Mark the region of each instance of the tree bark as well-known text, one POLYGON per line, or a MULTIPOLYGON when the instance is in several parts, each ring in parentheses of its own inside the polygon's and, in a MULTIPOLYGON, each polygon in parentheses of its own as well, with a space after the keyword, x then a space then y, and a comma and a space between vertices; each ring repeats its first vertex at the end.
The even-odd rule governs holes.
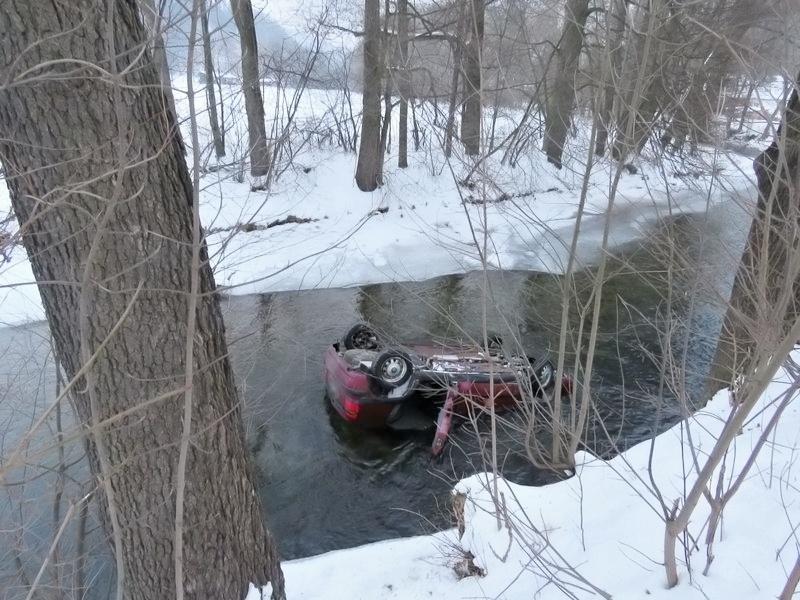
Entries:
POLYGON ((251 176, 258 179, 253 184, 253 189, 264 189, 266 185, 266 178, 270 171, 271 159, 267 143, 263 101, 260 89, 260 72, 258 62, 257 42, 251 0, 231 0, 232 12, 240 37, 242 60, 242 85, 248 124, 248 132, 250 156, 250 168, 251 176))
POLYGON ((576 94, 576 79, 578 72, 579 60, 583 45, 583 31, 589 12, 589 0, 567 0, 565 7, 565 19, 561 37, 557 49, 557 69, 547 103, 543 149, 548 161, 560 169, 562 165, 562 156, 571 120, 576 94))
POLYGON ((380 0, 365 0, 363 93, 362 126, 355 179, 360 191, 373 191, 382 184, 384 152, 381 143, 381 101, 382 57, 380 34, 380 0))
POLYGON ((245 444, 238 401, 226 345, 223 322, 205 244, 195 245, 192 189, 173 107, 164 97, 135 3, 98 0, 45 1, 5 0, 0 7, 0 81, 15 83, 0 88, 0 154, 13 204, 53 336, 57 358, 73 384, 72 398, 87 438, 92 469, 100 490, 97 494, 118 565, 117 577, 123 598, 142 600, 174 596, 178 584, 175 577, 176 485, 184 485, 182 586, 187 598, 243 598, 249 583, 273 582, 273 598, 283 598, 283 577, 263 516, 245 444), (191 437, 184 471, 178 467, 187 386, 192 388, 191 437), (190 293, 193 281, 200 286, 198 296, 190 293))
POLYGON ((474 157, 480 153, 481 139, 482 107, 482 49, 484 33, 485 11, 484 0, 468 0, 470 4, 467 13, 467 42, 464 48, 463 57, 463 80, 464 84, 461 127, 461 140, 467 154, 474 157))

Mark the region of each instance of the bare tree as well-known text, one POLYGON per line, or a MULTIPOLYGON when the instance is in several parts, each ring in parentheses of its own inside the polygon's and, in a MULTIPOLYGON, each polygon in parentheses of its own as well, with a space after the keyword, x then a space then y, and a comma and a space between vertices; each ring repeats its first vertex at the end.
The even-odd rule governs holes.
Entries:
POLYGON ((398 89, 400 97, 399 114, 398 149, 398 166, 405 169, 408 165, 407 141, 408 137, 408 110, 410 89, 409 64, 408 0, 398 0, 397 9, 397 16, 398 22, 397 27, 398 47, 397 52, 398 58, 397 63, 398 89))
POLYGON ((575 93, 579 59, 583 46, 584 27, 589 14, 589 0, 567 0, 565 4, 564 24, 561 37, 556 49, 557 58, 555 75, 548 95, 543 148, 549 162, 561 168, 563 150, 569 128, 576 95, 575 93))
MULTIPOLYGON (((709 481, 759 399, 800 336, 800 313, 798 303, 800 284, 800 253, 798 249, 800 205, 800 100, 797 80, 775 140, 753 163, 758 183, 758 205, 735 281, 714 364, 719 382, 734 388, 733 408, 721 433, 680 506, 676 504, 666 515, 664 558, 668 586, 675 586, 678 581, 675 553, 676 540, 685 531, 700 500, 708 495, 709 481)), ((713 505, 711 528, 716 528, 723 508, 731 494, 727 494, 713 505)))
POLYGON ((215 154, 217 158, 225 156, 225 143, 219 123, 217 102, 215 90, 216 76, 213 58, 212 42, 209 27, 208 12, 205 0, 202 1, 200 18, 202 30, 202 42, 205 72, 206 77, 205 86, 208 112, 210 127, 214 144, 215 154))
POLYGON ((12 200, 51 329, 57 358, 70 382, 70 394, 84 429, 107 534, 116 558, 117 598, 242 598, 249 583, 273 583, 273 598, 284 598, 283 579, 273 544, 265 525, 246 448, 218 299, 199 222, 196 191, 190 179, 172 105, 163 94, 136 3, 87 0, 66 3, 11 0, 0 4, 0 82, 0 153, 12 200))
POLYGON ((602 85, 601 106, 597 112, 597 136, 595 144, 595 154, 601 156, 605 153, 609 132, 613 128, 617 83, 621 78, 620 70, 623 56, 623 43, 625 32, 626 11, 627 7, 625 0, 610 0, 611 6, 607 9, 605 19, 606 23, 605 36, 607 43, 607 55, 603 61, 604 67, 602 85))
POLYGON ((448 109, 444 135, 445 136, 444 151, 445 157, 450 158, 452 151, 452 145, 455 134, 456 114, 459 95, 458 90, 463 75, 460 66, 462 62, 463 52, 463 46, 462 39, 466 31, 466 9, 463 3, 459 3, 458 8, 458 15, 456 19, 456 34, 450 41, 449 45, 452 53, 452 70, 450 83, 448 109))
POLYGON ((754 162, 759 194, 756 214, 749 231, 747 243, 735 278, 728 309, 726 313, 712 368, 711 383, 714 387, 735 384, 738 377, 750 370, 753 360, 760 352, 773 346, 793 327, 800 317, 800 286, 795 259, 800 197, 800 102, 796 83, 785 111, 784 119, 775 140, 754 162))
POLYGON ((467 21, 466 27, 467 39, 463 52, 463 83, 464 87, 462 109, 461 132, 461 140, 468 155, 479 155, 481 144, 481 130, 483 99, 482 90, 482 52, 485 24, 485 0, 468 0, 467 21))
MULTIPOLYGON (((714 121, 726 102, 728 94, 740 78, 761 80, 775 73, 776 39, 785 41, 792 11, 787 3, 777 0, 758 2, 751 0, 706 0, 689 4, 667 0, 654 0, 654 2, 612 6, 607 19, 608 44, 611 49, 614 76, 605 83, 616 82, 616 119, 610 119, 607 108, 602 111, 606 123, 616 126, 612 155, 621 160, 640 151, 649 140, 654 140, 665 150, 681 153, 686 146, 694 153, 699 143, 711 143, 727 134, 714 121), (627 13, 628 18, 619 44, 620 20, 614 15, 627 13), (622 64, 622 77, 616 77, 617 64, 622 64)), ((612 99, 606 91, 605 107, 612 99)), ((605 142, 605 133, 599 140, 605 142)))
POLYGON ((363 105, 361 135, 355 178, 359 189, 363 191, 373 191, 382 184, 384 151, 381 142, 381 87, 383 68, 383 57, 380 35, 380 0, 365 0, 364 25, 363 105))
POLYGON ((235 23, 239 32, 242 58, 242 85, 248 124, 248 130, 250 157, 250 173, 257 180, 253 182, 253 189, 264 189, 271 165, 270 154, 267 142, 263 103, 260 86, 260 77, 256 34, 251 0, 231 0, 231 4, 235 23))

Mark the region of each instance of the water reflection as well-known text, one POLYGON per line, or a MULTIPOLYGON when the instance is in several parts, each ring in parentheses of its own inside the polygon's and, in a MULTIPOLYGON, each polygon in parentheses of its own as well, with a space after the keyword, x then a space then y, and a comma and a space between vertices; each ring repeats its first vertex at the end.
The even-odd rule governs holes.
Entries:
POLYGON ((47 326, 44 322, 24 326, 0 328, 0 346, 2 353, 0 364, 0 518, 0 586, 4 598, 24 598, 45 557, 50 553, 49 567, 39 574, 39 591, 50 589, 79 589, 92 582, 97 597, 108 597, 109 552, 101 532, 94 504, 84 502, 93 486, 85 459, 83 446, 68 401, 55 402, 60 388, 47 326), (55 549, 50 546, 58 528, 62 528, 60 543, 55 549), (28 435, 33 427, 36 434, 28 435))

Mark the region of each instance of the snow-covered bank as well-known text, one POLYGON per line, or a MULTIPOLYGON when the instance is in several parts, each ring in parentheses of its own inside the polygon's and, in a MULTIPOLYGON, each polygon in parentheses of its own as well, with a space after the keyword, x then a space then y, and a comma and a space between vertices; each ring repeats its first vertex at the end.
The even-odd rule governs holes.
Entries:
MULTIPOLYGON (((409 169, 398 169, 388 158, 385 186, 372 193, 361 193, 354 184, 355 155, 319 148, 303 155, 303 167, 286 171, 269 193, 251 191, 247 183, 237 183, 230 171, 211 172, 202 179, 201 214, 217 282, 227 293, 244 294, 289 290, 331 288, 392 281, 414 281, 481 268, 483 254, 488 267, 561 273, 566 265, 580 199, 582 172, 557 172, 536 157, 515 169, 493 164, 492 184, 481 191, 457 185, 445 162, 432 166, 430 155, 413 155, 409 169), (485 205, 476 200, 490 198, 485 205)), ((667 176, 647 165, 636 175, 623 174, 612 207, 608 202, 612 164, 603 160, 594 165, 581 226, 577 264, 590 265, 598 258, 606 214, 611 210, 610 248, 643 236, 658 219, 684 212, 703 212, 722 202, 752 202, 752 184, 747 173, 749 159, 734 156, 724 159, 730 178, 667 176)), ((10 260, 0 267, 0 324, 9 325, 44 319, 33 276, 21 245, 10 250, 10 260)), ((0 215, 11 210, 5 186, 0 186, 0 215)))

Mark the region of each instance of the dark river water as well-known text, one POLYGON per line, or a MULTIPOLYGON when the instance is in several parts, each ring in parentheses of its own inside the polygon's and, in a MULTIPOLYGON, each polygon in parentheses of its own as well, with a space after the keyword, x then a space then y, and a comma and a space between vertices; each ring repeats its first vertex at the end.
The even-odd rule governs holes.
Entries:
MULTIPOLYGON (((341 337, 352 323, 365 320, 400 341, 427 336, 480 339, 484 319, 490 331, 517 336, 530 354, 552 353, 558 341, 563 277, 522 271, 452 275, 423 282, 372 285, 355 288, 223 297, 223 305, 235 372, 244 399, 246 436, 261 473, 260 490, 270 526, 284 558, 291 559, 388 538, 423 533, 446 526, 449 490, 458 478, 486 467, 481 449, 485 437, 465 428, 456 430, 441 460, 429 460, 430 432, 369 432, 347 425, 330 409, 324 395, 321 357, 327 345, 341 337)), ((611 262, 600 309, 597 354, 590 384, 597 409, 584 438, 592 450, 604 456, 650 437, 676 422, 687 410, 662 376, 662 347, 668 342, 689 373, 686 395, 697 404, 721 320, 721 299, 726 298, 743 231, 735 210, 711 215, 684 215, 660 223, 646 240, 619 248, 611 262)), ((77 499, 86 476, 79 444, 67 444, 65 456, 34 456, 9 479, 0 513, 2 563, 16 573, 21 564, 41 564, 48 531, 69 506, 55 501, 54 488, 77 499), (57 464, 69 464, 57 477, 57 464)), ((0 330, 0 348, 8 349, 0 366, 2 453, 6 461, 24 432, 54 397, 56 383, 44 323, 0 330)), ((540 484, 553 480, 552 474, 532 468, 518 439, 511 434, 499 436, 504 474, 519 483, 540 484)), ((576 276, 571 295, 585 303, 590 298, 594 268, 576 276)), ((89 572, 101 568, 100 552, 86 567, 89 572)), ((47 436, 55 436, 54 415, 46 423, 47 436)), ((64 555, 79 551, 64 537, 64 555)), ((571 318, 570 331, 577 331, 578 319, 571 318)), ((97 527, 90 515, 86 528, 97 527)))
MULTIPOLYGON (((344 422, 327 406, 322 377, 322 354, 326 345, 341 338, 351 324, 365 320, 392 339, 405 342, 423 337, 481 339, 484 317, 489 331, 517 336, 531 355, 552 354, 558 341, 563 277, 548 274, 504 271, 447 276, 421 282, 371 285, 354 288, 226 298, 226 320, 239 382, 244 390, 248 439, 263 473, 262 493, 273 530, 285 557, 298 557, 390 537, 411 535, 447 525, 447 501, 452 484, 460 477, 485 468, 480 439, 469 428, 457 431, 442 460, 429 460, 430 432, 397 433, 362 431, 344 422)), ((597 412, 584 436, 591 450, 607 455, 653 436, 685 415, 686 408, 662 382, 662 345, 668 337, 679 361, 685 361, 689 399, 697 404, 722 319, 719 298, 726 297, 731 277, 722 269, 717 238, 704 216, 682 216, 662 224, 645 243, 637 242, 621 248, 609 264, 609 276, 604 289, 591 389, 597 412), (666 270, 672 251, 680 251, 685 261, 666 270)), ((522 484, 542 484, 553 480, 553 474, 532 468, 520 441, 509 431, 499 444, 505 476, 522 484)), ((575 277, 574 296, 587 303, 595 273, 594 268, 575 277)), ((569 327, 577 331, 577 318, 572 318, 569 327)))

